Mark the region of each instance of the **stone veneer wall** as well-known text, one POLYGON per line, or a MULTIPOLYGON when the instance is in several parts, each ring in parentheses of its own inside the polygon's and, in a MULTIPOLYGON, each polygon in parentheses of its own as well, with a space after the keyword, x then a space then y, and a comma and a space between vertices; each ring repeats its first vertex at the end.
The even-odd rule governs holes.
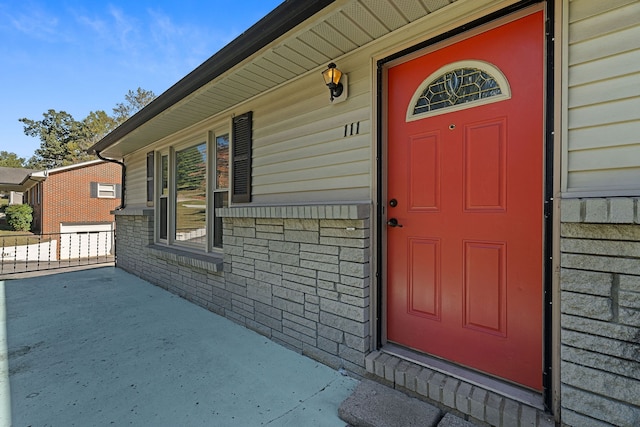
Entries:
POLYGON ((365 356, 370 350, 370 226, 368 205, 314 206, 222 209, 218 212, 224 216, 224 270, 229 299, 224 315, 286 346, 335 368, 343 367, 358 373, 365 373, 365 356))
POLYGON ((224 279, 222 273, 222 258, 216 258, 201 256, 182 251, 168 250, 162 246, 154 245, 153 218, 153 210, 133 210, 116 213, 116 266, 201 306, 215 312, 222 299, 217 298, 215 290, 224 287, 224 279))
POLYGON ((370 350, 370 226, 368 205, 314 206, 263 208, 235 208, 219 209, 218 214, 224 217, 224 259, 190 253, 153 244, 153 211, 147 209, 123 211, 117 214, 117 266, 165 289, 262 334, 275 341, 335 368, 343 367, 356 373, 365 374, 365 356, 370 350))
POLYGON ((633 198, 612 198, 608 199, 564 199, 561 205, 561 397, 563 423, 574 426, 640 426, 640 201, 633 198))

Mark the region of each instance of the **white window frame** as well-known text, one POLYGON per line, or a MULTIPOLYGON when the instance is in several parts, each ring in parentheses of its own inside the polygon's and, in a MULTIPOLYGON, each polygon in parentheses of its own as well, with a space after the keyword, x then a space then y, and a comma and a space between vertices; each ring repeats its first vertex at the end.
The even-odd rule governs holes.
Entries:
POLYGON ((115 199, 116 197, 117 188, 116 184, 111 184, 97 183, 96 194, 97 192, 97 198, 115 199))
POLYGON ((226 192, 227 204, 229 199, 229 188, 216 188, 216 141, 218 137, 226 135, 230 141, 230 123, 225 123, 205 133, 175 143, 155 151, 154 157, 155 165, 154 177, 155 183, 154 208, 155 227, 154 232, 156 243, 196 252, 222 253, 221 238, 219 246, 215 246, 214 228, 215 224, 215 194, 226 192), (206 169, 205 173, 206 185, 206 245, 199 246, 176 240, 176 165, 177 153, 182 150, 202 144, 206 142, 206 169), (168 190, 163 195, 162 163, 164 157, 168 160, 167 164, 168 176, 167 182, 168 190), (166 205, 166 238, 162 237, 161 210, 164 202, 166 205))

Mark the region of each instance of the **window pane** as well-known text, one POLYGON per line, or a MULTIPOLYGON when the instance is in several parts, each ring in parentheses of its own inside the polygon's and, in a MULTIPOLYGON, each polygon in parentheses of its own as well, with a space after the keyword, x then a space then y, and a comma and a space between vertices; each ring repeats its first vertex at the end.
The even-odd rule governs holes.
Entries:
POLYGON ((202 247, 206 245, 206 142, 198 145, 176 152, 176 223, 175 240, 202 247))
MULTIPOLYGON (((213 246, 217 248, 223 248, 223 224, 222 217, 218 217, 215 213, 214 209, 214 237, 213 246)), ((223 191, 214 193, 214 207, 217 208, 228 207, 228 191, 223 191)))
POLYGON ((98 183, 97 186, 97 194, 98 198, 115 198, 115 194, 116 190, 115 188, 115 184, 102 184, 98 183))
POLYGON ((168 195, 168 156, 164 154, 161 158, 161 195, 165 195, 164 196, 168 195))
POLYGON ((160 217, 159 222, 160 220, 159 238, 166 241, 168 235, 167 226, 168 222, 167 221, 167 198, 163 196, 160 200, 160 217))
POLYGON ((229 134, 216 137, 216 189, 224 189, 228 188, 229 174, 229 134))
POLYGON ((150 206, 154 200, 154 185, 155 153, 152 151, 147 153, 147 201, 150 206))

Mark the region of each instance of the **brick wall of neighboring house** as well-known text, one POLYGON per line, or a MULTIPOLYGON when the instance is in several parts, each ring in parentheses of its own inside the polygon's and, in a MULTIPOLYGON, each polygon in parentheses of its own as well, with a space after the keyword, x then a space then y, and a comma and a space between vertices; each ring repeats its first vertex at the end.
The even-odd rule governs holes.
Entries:
POLYGON ((561 218, 561 397, 563 423, 574 426, 601 426, 610 425, 625 426, 640 425, 640 372, 638 366, 640 352, 640 199, 621 197, 606 199, 567 199, 562 201, 561 218))
POLYGON ((41 201, 42 207, 40 221, 40 230, 35 230, 44 233, 60 233, 60 223, 73 223, 114 222, 114 217, 110 212, 120 205, 120 195, 116 194, 116 198, 102 198, 92 197, 91 183, 114 184, 121 184, 121 167, 117 164, 109 162, 102 162, 77 168, 64 170, 50 173, 42 185, 41 201))

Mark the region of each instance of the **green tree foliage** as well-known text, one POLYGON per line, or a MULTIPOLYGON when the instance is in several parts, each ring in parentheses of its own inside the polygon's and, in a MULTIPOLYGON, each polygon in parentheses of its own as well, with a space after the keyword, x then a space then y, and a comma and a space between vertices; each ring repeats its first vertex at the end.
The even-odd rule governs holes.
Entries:
POLYGON ((22 168, 25 167, 26 160, 24 158, 18 157, 18 155, 12 152, 0 151, 0 167, 22 168))
POLYGON ((176 165, 177 173, 176 184, 178 191, 184 191, 200 189, 206 189, 206 181, 205 177, 206 171, 206 145, 205 143, 176 152, 176 165))
POLYGON ((113 118, 118 125, 122 124, 138 111, 147 105, 157 97, 153 92, 142 89, 139 86, 136 91, 129 90, 125 97, 125 102, 117 104, 115 108, 113 108, 113 118))
POLYGON ((130 90, 125 96, 125 102, 117 104, 113 111, 113 117, 101 110, 90 112, 88 116, 80 121, 75 120, 72 115, 64 111, 58 111, 51 109, 44 113, 42 120, 33 120, 25 118, 18 119, 24 124, 24 132, 27 136, 38 137, 41 142, 40 146, 26 164, 29 168, 38 169, 49 169, 95 159, 95 156, 88 154, 87 150, 105 136, 154 99, 154 93, 139 88, 135 91, 130 90))
POLYGON ((48 169, 71 164, 86 160, 87 154, 80 148, 80 142, 88 138, 87 130, 83 123, 75 120, 70 113, 49 109, 43 116, 42 120, 33 120, 25 118, 18 119, 24 124, 24 131, 26 135, 39 138, 41 142, 40 148, 36 150, 34 155, 29 161, 29 166, 36 169, 48 169))
POLYGON ((88 116, 83 120, 83 124, 87 127, 87 137, 82 145, 85 150, 89 148, 117 127, 118 124, 115 118, 110 116, 103 110, 91 111, 88 116))
POLYGON ((15 231, 29 231, 31 226, 32 218, 33 220, 32 214, 33 210, 32 207, 26 204, 21 204, 17 205, 11 205, 6 207, 5 211, 7 222, 15 231))

